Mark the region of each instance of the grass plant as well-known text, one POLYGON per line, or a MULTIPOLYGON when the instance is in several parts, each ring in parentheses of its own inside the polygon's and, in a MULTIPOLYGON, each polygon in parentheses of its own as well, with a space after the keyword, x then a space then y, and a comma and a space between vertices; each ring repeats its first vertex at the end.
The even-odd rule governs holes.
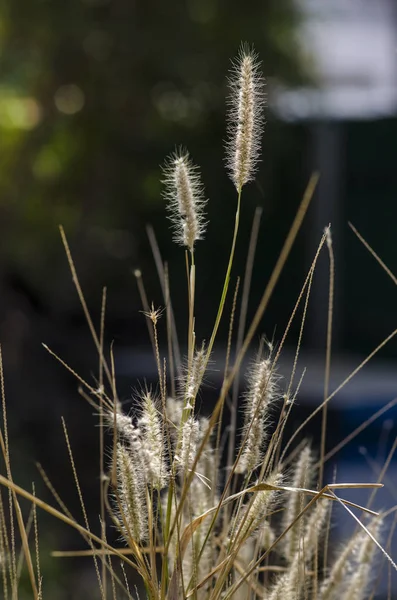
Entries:
MULTIPOLYGON (((326 227, 286 329, 277 348, 263 338, 258 348, 251 348, 262 318, 315 191, 318 176, 313 174, 251 324, 245 322, 260 216, 258 209, 254 220, 245 274, 241 286, 237 277, 230 316, 225 315, 226 300, 229 295, 245 186, 253 179, 260 157, 260 142, 263 129, 265 96, 259 60, 253 50, 244 44, 231 70, 226 165, 236 192, 236 210, 229 257, 209 340, 203 340, 196 328, 196 253, 206 231, 206 196, 199 172, 186 150, 180 149, 165 162, 164 185, 175 241, 183 247, 186 255, 188 317, 186 325, 175 323, 167 271, 151 231, 151 241, 163 291, 164 309, 149 303, 140 270, 135 273, 156 363, 158 382, 153 389, 142 381, 133 413, 126 413, 118 396, 113 355, 104 348, 106 289, 103 295, 100 328, 95 327, 81 289, 65 233, 61 233, 73 279, 100 360, 97 382, 86 382, 50 348, 45 348, 79 381, 82 396, 94 407, 100 422, 100 527, 96 534, 90 527, 67 429, 63 422, 65 438, 84 517, 82 524, 69 513, 42 469, 41 474, 59 508, 38 498, 34 491, 24 490, 14 482, 11 468, 3 374, 0 370, 4 420, 0 443, 6 469, 0 480, 7 492, 0 495, 0 562, 4 600, 19 598, 18 585, 22 563, 27 566, 33 600, 45 599, 45 582, 41 577, 37 507, 74 528, 88 544, 85 552, 53 552, 57 556, 92 556, 98 587, 91 598, 112 599, 145 597, 149 600, 259 600, 354 600, 374 598, 377 578, 376 553, 393 569, 397 567, 382 544, 384 515, 376 513, 369 504, 360 506, 342 498, 345 489, 379 490, 384 472, 375 483, 324 483, 324 465, 334 452, 325 452, 328 401, 397 333, 395 329, 332 394, 329 389, 331 362, 334 267, 330 227, 326 227), (323 401, 290 439, 285 439, 285 426, 294 408, 300 382, 296 382, 297 362, 318 255, 328 249, 330 264, 328 331, 325 357, 326 371, 323 401), (229 335, 219 396, 209 416, 199 414, 197 399, 205 393, 205 381, 222 319, 229 319, 229 335), (358 526, 341 549, 329 547, 329 530, 335 503, 345 509, 358 526), (279 359, 299 307, 303 307, 298 345, 289 380, 282 380, 277 371, 279 359), (313 417, 322 411, 321 445, 317 453, 299 434, 313 417), (118 530, 121 542, 116 546, 106 541, 110 525, 118 530), (20 506, 22 497, 32 503, 31 516, 25 521, 20 506), (182 361, 176 330, 185 335, 186 359, 182 361), (167 340, 159 340, 158 320, 166 320, 167 340), (248 352, 254 352, 248 374, 241 372, 248 352), (243 428, 236 432, 238 410, 242 410, 243 428), (239 385, 246 374, 247 386, 242 396, 239 385), (112 443, 106 447, 105 430, 110 430, 112 443), (231 423, 225 440, 223 423, 231 423), (17 551, 17 539, 21 539, 21 555, 17 551)), ((365 241, 361 239, 389 275, 394 276, 365 241)), ((387 407, 372 417, 378 419, 387 407)))

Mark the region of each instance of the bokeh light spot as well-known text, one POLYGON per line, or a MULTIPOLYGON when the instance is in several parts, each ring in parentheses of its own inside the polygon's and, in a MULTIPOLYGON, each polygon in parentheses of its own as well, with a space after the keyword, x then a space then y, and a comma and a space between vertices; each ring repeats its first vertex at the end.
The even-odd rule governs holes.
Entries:
POLYGON ((33 97, 20 97, 16 95, 4 93, 0 99, 0 127, 11 129, 17 129, 30 130, 36 127, 39 123, 42 116, 42 112, 39 104, 33 97))
POLYGON ((69 115, 73 115, 82 110, 85 102, 85 97, 81 88, 74 84, 60 86, 54 96, 55 105, 59 112, 69 115))

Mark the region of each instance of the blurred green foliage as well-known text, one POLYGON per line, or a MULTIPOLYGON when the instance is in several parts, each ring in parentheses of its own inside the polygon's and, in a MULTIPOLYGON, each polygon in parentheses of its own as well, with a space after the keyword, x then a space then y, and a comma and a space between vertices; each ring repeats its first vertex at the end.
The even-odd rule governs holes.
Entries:
MULTIPOLYGON (((297 27, 300 18, 291 0, 254 0, 247 4, 233 0, 136 1, 130 0, 5 0, 0 6, 0 306, 0 332, 6 364, 7 398, 10 405, 10 437, 14 443, 13 468, 18 481, 38 479, 31 456, 43 462, 58 492, 77 515, 80 510, 60 440, 59 415, 63 414, 74 433, 72 441, 88 509, 97 523, 97 429, 92 426, 91 409, 76 416, 75 381, 42 351, 39 343, 44 340, 90 382, 96 365, 95 351, 88 338, 58 232, 59 223, 66 231, 89 307, 97 319, 103 284, 109 287, 107 330, 117 340, 118 326, 127 343, 148 339, 138 297, 131 296, 134 285, 130 269, 141 266, 151 299, 162 302, 144 227, 148 221, 153 224, 164 258, 169 260, 173 299, 185 309, 184 254, 172 243, 161 192, 161 164, 176 145, 185 144, 202 171, 208 197, 209 236, 197 255, 199 320, 212 320, 213 300, 207 289, 217 286, 223 271, 233 220, 235 191, 224 170, 226 73, 242 41, 253 43, 262 60, 270 95, 274 81, 296 84, 308 77, 298 44, 297 27)), ((254 207, 266 197, 267 215, 277 206, 277 198, 286 193, 287 201, 278 209, 284 214, 291 197, 293 213, 300 194, 289 195, 302 171, 294 162, 295 150, 288 130, 272 119, 269 111, 264 157, 259 178, 244 197, 241 249, 246 245, 254 207), (289 180, 284 177, 283 160, 291 164, 289 180)), ((40 513, 39 525, 46 596, 75 599, 93 589, 91 562, 49 562, 49 548, 77 547, 76 537, 40 513)), ((265 232, 267 248, 272 235, 284 235, 288 222, 274 220, 265 232)), ((273 261, 276 248, 258 256, 258 264, 263 282, 265 265, 273 261)), ((46 491, 38 482, 38 496, 45 497, 46 491)))
MULTIPOLYGON (((223 141, 225 134, 226 73, 242 39, 253 43, 262 60, 270 94, 274 80, 295 85, 308 77, 300 52, 296 27, 300 18, 291 0, 255 0, 247 4, 228 0, 190 0, 169 2, 125 0, 6 0, 0 9, 0 223, 2 242, 1 265, 18 273, 40 296, 63 311, 75 304, 74 295, 65 294, 65 272, 57 226, 62 222, 72 243, 87 293, 97 293, 95 282, 110 284, 116 294, 124 282, 127 267, 147 262, 143 227, 148 220, 154 222, 161 246, 167 245, 170 237, 164 223, 165 212, 161 195, 161 163, 177 144, 187 145, 197 163, 201 165, 211 203, 209 210, 214 229, 224 221, 224 204, 234 202, 234 196, 223 169, 223 141)), ((266 175, 277 167, 277 151, 268 152, 258 184, 261 196, 266 193, 266 175)), ((267 148, 275 147, 277 135, 270 123, 267 135, 267 148)))

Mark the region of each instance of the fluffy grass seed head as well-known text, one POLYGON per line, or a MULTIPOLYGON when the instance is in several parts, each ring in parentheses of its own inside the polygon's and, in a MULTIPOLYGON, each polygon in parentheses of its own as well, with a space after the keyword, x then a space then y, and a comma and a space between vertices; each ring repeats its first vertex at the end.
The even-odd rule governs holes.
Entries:
MULTIPOLYGON (((253 500, 243 507, 232 526, 232 531, 230 535, 230 539, 233 543, 240 542, 252 535, 265 523, 266 516, 271 512, 273 508, 279 492, 272 490, 264 490, 256 492, 253 500)), ((282 475, 279 473, 273 473, 263 482, 274 486, 280 485, 282 480, 282 475)))
MULTIPOLYGON (((285 574, 281 575, 275 582, 268 596, 269 600, 294 600, 298 598, 308 597, 307 592, 310 582, 308 579, 308 573, 312 559, 318 548, 318 545, 325 528, 324 526, 329 507, 327 501, 323 500, 319 500, 313 508, 312 512, 305 525, 300 541, 298 550, 289 564, 285 574)), ((321 595, 315 597, 321 599, 321 595)))
POLYGON ((256 54, 248 45, 244 44, 241 48, 239 54, 232 67, 229 79, 230 94, 228 100, 228 138, 226 148, 227 166, 232 180, 239 193, 245 184, 253 179, 260 154, 261 138, 264 122, 264 106, 265 102, 264 87, 264 80, 260 70, 260 63, 256 54))
POLYGON ((206 224, 204 216, 204 207, 207 201, 204 196, 204 189, 200 177, 198 167, 193 164, 187 151, 180 149, 168 158, 164 168, 164 181, 165 189, 164 196, 168 202, 168 210, 174 233, 174 241, 181 245, 185 246, 192 252, 196 241, 202 239, 205 231, 206 224))
MULTIPOLYGON (((361 529, 353 535, 337 557, 328 576, 324 581, 320 590, 320 599, 323 600, 362 600, 366 597, 365 592, 373 572, 372 560, 375 549, 375 545, 366 532, 361 529)), ((383 522, 381 517, 375 517, 368 527, 369 530, 376 540, 379 538, 380 529, 383 522)))
POLYGON ((191 415, 182 426, 180 455, 175 455, 174 459, 177 464, 178 470, 184 472, 190 471, 196 457, 197 446, 199 439, 199 421, 192 417, 191 415))
POLYGON ((192 362, 190 366, 187 365, 180 377, 179 386, 179 395, 181 402, 185 401, 184 409, 187 410, 192 411, 194 408, 197 396, 201 387, 207 366, 206 361, 206 348, 204 342, 201 347, 195 350, 192 362))
POLYGON ((142 466, 139 462, 134 461, 132 453, 123 445, 118 442, 116 455, 117 465, 117 487, 116 506, 121 526, 121 532, 127 543, 131 537, 136 541, 142 541, 148 538, 148 521, 147 508, 145 494, 145 481, 142 466))
MULTIPOLYGON (((198 475, 201 480, 205 482, 205 486, 211 493, 212 503, 214 503, 217 496, 217 489, 220 467, 220 454, 216 449, 216 442, 214 438, 214 431, 212 431, 204 446, 203 450, 200 454, 197 464, 196 475, 198 475)), ((202 442, 209 426, 209 419, 205 417, 199 417, 199 445, 202 442)))
MULTIPOLYGON (((296 519, 306 504, 307 500, 302 493, 291 492, 288 497, 285 510, 282 521, 284 528, 288 530, 283 539, 284 551, 288 560, 292 561, 296 555, 299 547, 299 541, 303 525, 302 519, 299 519, 295 525, 290 529, 288 529, 290 523, 296 519)), ((295 466, 293 477, 291 484, 293 488, 308 488, 312 485, 315 474, 314 461, 311 449, 309 444, 302 449, 295 466)))
POLYGON ((139 433, 137 449, 141 456, 145 466, 146 479, 151 486, 159 490, 163 488, 168 484, 169 476, 169 470, 165 458, 165 453, 164 438, 161 419, 155 400, 150 392, 148 390, 142 394, 142 412, 137 424, 139 433))
POLYGON ((245 400, 245 404, 244 425, 242 435, 242 449, 240 457, 236 467, 236 473, 248 473, 255 469, 260 463, 263 456, 263 445, 266 433, 266 424, 269 405, 276 398, 277 378, 270 358, 266 358, 255 362, 250 371, 249 376, 249 386, 245 400))
POLYGON ((104 417, 106 425, 112 429, 116 423, 117 432, 123 440, 128 441, 135 436, 135 428, 131 416, 124 413, 121 403, 117 400, 115 404, 114 410, 106 410, 104 413, 104 417))
MULTIPOLYGON (((201 582, 212 570, 218 554, 214 537, 214 531, 211 527, 211 519, 207 518, 202 521, 194 531, 191 542, 184 557, 183 568, 184 574, 192 578, 195 585, 201 582)), ((197 465, 195 476, 190 485, 187 509, 191 520, 195 518, 209 510, 216 502, 215 480, 214 474, 215 456, 213 450, 208 443, 208 449, 201 454, 197 465)), ((199 419, 199 437, 198 442, 202 442, 202 436, 208 425, 207 419, 199 419)), ((207 594, 211 579, 198 592, 197 599, 208 598, 207 594)))
POLYGON ((183 403, 178 399, 169 396, 166 400, 166 418, 171 438, 176 443, 178 436, 178 432, 182 417, 183 409, 183 403))
MULTIPOLYGON (((129 450, 133 461, 140 466, 147 484, 152 488, 160 490, 167 486, 170 474, 166 459, 162 420, 157 407, 157 401, 147 389, 139 394, 140 405, 139 410, 139 416, 135 424, 130 416, 124 413, 120 403, 115 404, 117 433, 125 448, 129 450)), ((106 411, 105 416, 106 422, 110 427, 114 427, 114 412, 106 411)))
MULTIPOLYGON (((343 596, 343 600, 364 600, 368 597, 367 593, 369 584, 374 575, 373 564, 373 559, 376 548, 375 544, 370 537, 366 535, 357 554, 356 561, 356 567, 352 573, 348 586, 343 596)), ((381 518, 376 518, 372 523, 369 529, 373 536, 378 539, 382 522, 381 518)))

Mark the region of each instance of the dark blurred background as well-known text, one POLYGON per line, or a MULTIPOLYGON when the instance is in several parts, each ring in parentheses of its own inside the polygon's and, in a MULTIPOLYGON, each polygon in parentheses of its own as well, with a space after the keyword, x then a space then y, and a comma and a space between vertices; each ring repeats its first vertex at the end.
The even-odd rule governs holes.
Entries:
MULTIPOLYGON (((171 293, 183 340, 186 312, 184 252, 172 243, 161 192, 161 163, 176 146, 184 144, 200 167, 209 200, 207 240, 197 245, 197 336, 208 339, 214 319, 231 240, 236 194, 224 168, 226 74, 242 40, 253 43, 263 62, 267 83, 267 107, 262 162, 255 182, 244 189, 241 224, 233 281, 243 273, 252 220, 256 205, 263 208, 249 313, 253 315, 313 169, 321 171, 319 189, 258 333, 280 340, 325 226, 332 223, 336 268, 333 389, 395 326, 396 289, 394 285, 347 227, 350 220, 396 273, 397 173, 396 167, 397 111, 397 8, 393 0, 323 0, 253 0, 248 4, 231 0, 185 0, 178 2, 139 2, 135 0, 7 0, 0 5, 0 338, 3 348, 14 475, 26 487, 34 477, 41 495, 50 498, 38 479, 33 460, 40 460, 65 501, 79 514, 60 423, 61 414, 66 418, 93 526, 97 527, 98 474, 96 417, 76 392, 77 383, 40 345, 44 341, 91 384, 98 374, 97 356, 72 282, 57 226, 64 225, 93 321, 99 323, 102 286, 108 286, 106 344, 113 340, 120 395, 127 403, 138 380, 155 378, 154 364, 132 270, 141 268, 149 300, 158 305, 164 304, 144 226, 152 224, 164 260, 169 262, 171 293)), ((329 449, 397 393, 396 343, 393 339, 330 406, 329 449)), ((328 257, 324 252, 315 279, 299 368, 308 367, 292 426, 322 400, 328 285, 328 257)), ((395 435, 393 412, 382 418, 345 451, 341 465, 352 476, 352 465, 369 465, 359 445, 380 464, 395 435)), ((93 568, 66 560, 47 567, 47 586, 60 599, 74 598, 92 584, 93 568)), ((45 563, 50 549, 84 547, 74 534, 40 514, 45 563)), ((284 364, 288 364, 299 330, 299 319, 289 336, 284 364)), ((227 333, 226 318, 218 339, 218 351, 222 353, 227 333)), ((364 478, 374 480, 374 472, 368 468, 364 478)), ((306 433, 316 438, 315 428, 306 433)))

